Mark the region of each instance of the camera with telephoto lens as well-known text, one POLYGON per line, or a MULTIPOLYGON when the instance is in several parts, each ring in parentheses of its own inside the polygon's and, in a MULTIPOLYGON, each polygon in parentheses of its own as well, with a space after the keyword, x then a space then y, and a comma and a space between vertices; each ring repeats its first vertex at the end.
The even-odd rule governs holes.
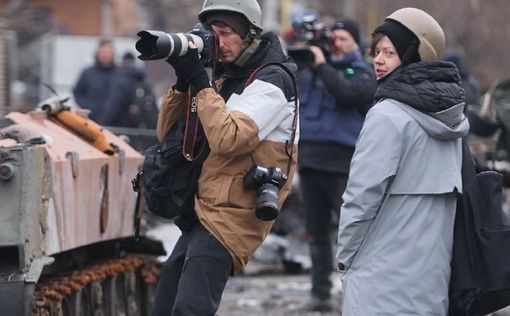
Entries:
POLYGON ((204 23, 197 23, 190 33, 166 33, 161 31, 147 30, 142 30, 136 34, 140 37, 135 46, 140 55, 138 57, 142 61, 164 59, 172 57, 182 56, 186 54, 189 48, 189 42, 191 42, 197 47, 200 58, 205 67, 211 67, 213 63, 214 46, 215 42, 210 26, 204 23))
POLYGON ((287 49, 288 53, 295 61, 299 68, 309 67, 313 65, 315 58, 309 47, 314 46, 320 47, 326 57, 330 52, 331 30, 323 23, 318 21, 316 15, 309 15, 292 24, 293 35, 291 44, 287 49))
POLYGON ((276 219, 279 212, 279 190, 284 185, 287 180, 287 175, 281 171, 281 169, 277 167, 268 168, 260 166, 254 165, 250 170, 244 179, 244 188, 248 190, 253 189, 257 189, 256 202, 256 208, 255 213, 258 219, 266 221, 270 221, 276 219))

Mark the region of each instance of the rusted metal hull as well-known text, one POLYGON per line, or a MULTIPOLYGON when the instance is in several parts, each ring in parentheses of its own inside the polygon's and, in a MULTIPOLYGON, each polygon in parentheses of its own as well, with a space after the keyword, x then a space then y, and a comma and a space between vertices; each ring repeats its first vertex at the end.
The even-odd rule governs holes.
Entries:
MULTIPOLYGON (((76 258, 82 249, 91 245, 111 242, 123 244, 130 239, 133 233, 135 203, 136 197, 131 186, 131 180, 136 174, 143 159, 142 155, 112 133, 104 130, 105 140, 115 148, 114 155, 108 155, 97 149, 88 141, 76 135, 61 124, 47 117, 44 112, 37 110, 28 114, 11 113, 5 117, 13 123, 9 128, 15 137, 0 139, 0 259, 0 306, 13 309, 8 315, 27 315, 31 313, 31 295, 44 270, 59 263, 52 263, 61 253, 72 252, 76 258)), ((75 265, 83 264, 83 260, 73 260, 75 265)), ((154 254, 164 252, 162 245, 154 254)), ((115 250, 113 256, 121 254, 121 250, 115 250)), ((80 296, 75 296, 75 300, 79 300, 80 296)), ((74 267, 70 265, 71 272, 74 267)))

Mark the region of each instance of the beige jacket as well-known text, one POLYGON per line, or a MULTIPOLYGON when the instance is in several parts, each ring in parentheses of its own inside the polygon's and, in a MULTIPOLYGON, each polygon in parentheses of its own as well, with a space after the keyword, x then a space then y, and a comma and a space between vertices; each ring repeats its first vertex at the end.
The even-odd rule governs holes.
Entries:
MULTIPOLYGON (((271 83, 255 79, 240 95, 233 94, 227 102, 210 87, 201 91, 197 94, 198 113, 211 149, 209 156, 204 162, 199 180, 198 191, 195 201, 195 206, 200 222, 210 232, 226 247, 233 259, 233 274, 239 273, 246 264, 252 254, 269 233, 274 221, 262 221, 255 216, 256 190, 244 190, 243 179, 252 166, 251 152, 256 163, 261 166, 268 167, 279 166, 283 172, 287 172, 288 156, 285 150, 285 144, 291 137, 294 114, 294 102, 288 102, 280 89, 271 83)), ((158 118, 157 134, 159 141, 163 140, 172 125, 183 115, 187 99, 185 94, 175 91, 169 90, 164 98, 158 118)), ((290 190, 296 168, 298 132, 293 145, 293 159, 287 182, 280 191, 279 199, 281 207, 290 190)))

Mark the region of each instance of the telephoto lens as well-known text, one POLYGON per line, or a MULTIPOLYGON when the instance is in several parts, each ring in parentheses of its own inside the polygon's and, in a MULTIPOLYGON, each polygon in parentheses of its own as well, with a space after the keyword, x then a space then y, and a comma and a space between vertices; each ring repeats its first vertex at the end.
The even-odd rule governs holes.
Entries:
POLYGON ((186 54, 189 48, 188 41, 194 43, 197 48, 199 53, 203 52, 204 43, 201 37, 197 35, 189 33, 167 33, 160 31, 148 30, 144 30, 137 33, 140 38, 136 43, 135 46, 137 50, 141 55, 137 56, 141 60, 153 60, 164 59, 171 57, 182 56, 186 54))

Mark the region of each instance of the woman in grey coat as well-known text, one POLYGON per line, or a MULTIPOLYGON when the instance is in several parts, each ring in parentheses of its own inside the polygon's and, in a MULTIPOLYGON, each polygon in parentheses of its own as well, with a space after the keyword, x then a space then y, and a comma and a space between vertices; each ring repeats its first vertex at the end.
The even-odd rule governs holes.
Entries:
POLYGON ((446 315, 448 310, 448 295, 451 255, 457 191, 462 192, 461 173, 461 138, 467 134, 469 125, 463 114, 465 100, 457 69, 452 63, 440 61, 445 46, 443 29, 431 16, 419 9, 404 8, 394 12, 374 31, 371 48, 374 59, 374 66, 379 85, 375 98, 376 104, 368 113, 357 143, 343 200, 339 227, 337 259, 343 282, 343 316, 358 315, 446 315))

